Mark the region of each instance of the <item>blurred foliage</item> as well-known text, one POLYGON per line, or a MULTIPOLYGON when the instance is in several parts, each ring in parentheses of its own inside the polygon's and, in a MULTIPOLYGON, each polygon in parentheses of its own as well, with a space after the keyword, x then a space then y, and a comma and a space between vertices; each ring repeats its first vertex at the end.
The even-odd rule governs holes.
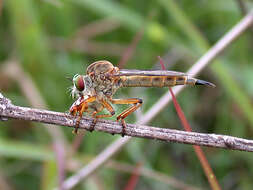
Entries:
MULTIPOLYGON (((84 74, 87 66, 94 61, 105 59, 117 65, 131 42, 137 33, 143 29, 144 34, 139 42, 133 55, 124 68, 147 69, 157 68, 157 56, 163 56, 169 69, 174 70, 185 71, 234 25, 244 16, 237 0, 222 1, 218 0, 181 0, 177 1, 167 0, 152 1, 138 0, 39 0, 6 0, 0 7, 0 48, 0 91, 17 105, 30 106, 30 100, 24 95, 23 90, 32 93, 30 88, 22 87, 6 73, 4 68, 14 60, 32 80, 50 110, 66 112, 73 102, 67 90, 72 84, 65 77, 72 77, 75 73, 84 74)), ((178 96, 178 100, 192 126, 194 131, 231 135, 250 139, 253 134, 253 111, 252 98, 253 94, 252 55, 253 30, 248 30, 219 56, 214 63, 204 70, 199 77, 217 84, 217 89, 212 89, 200 87, 190 87, 186 89, 178 96)), ((14 189, 52 189, 58 182, 55 154, 52 148, 52 138, 44 132, 40 132, 46 129, 39 124, 11 120, 6 122, 1 122, 0 140, 1 170, 0 177, 8 178, 7 183, 14 189)), ((176 178, 185 183, 206 189, 208 183, 191 146, 187 145, 168 143, 139 139, 134 139, 114 159, 121 162, 135 165, 139 162, 143 162, 143 167, 150 168, 176 178)), ((253 167, 250 153, 209 148, 203 148, 221 186, 225 189, 248 189, 252 188, 253 167)), ((122 189, 131 175, 115 170, 102 169, 96 173, 96 180, 90 177, 75 189, 99 189, 101 184, 106 189, 122 189)), ((118 137, 96 132, 86 134, 78 151, 73 157, 96 155, 118 137)), ((154 88, 121 89, 114 97, 139 97, 145 101, 141 109, 143 113, 151 107, 167 89, 154 89, 154 88)), ((172 103, 149 124, 158 127, 182 129, 172 103)), ((141 176, 136 189, 168 189, 168 185, 141 176)), ((70 145, 76 137, 71 134, 71 129, 61 127, 67 141, 70 145)), ((253 6, 252 2, 244 0, 247 10, 253 6)), ((127 121, 132 124, 135 120, 134 113, 127 121)), ((117 114, 125 107, 117 106, 117 114)), ((65 175, 69 176, 73 172, 67 171, 65 175)), ((83 160, 83 165, 89 163, 83 160)))

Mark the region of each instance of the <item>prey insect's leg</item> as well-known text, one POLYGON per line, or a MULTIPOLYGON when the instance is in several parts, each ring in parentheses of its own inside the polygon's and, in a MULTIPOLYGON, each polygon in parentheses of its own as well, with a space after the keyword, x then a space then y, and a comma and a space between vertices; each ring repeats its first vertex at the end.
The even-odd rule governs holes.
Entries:
POLYGON ((125 110, 117 116, 117 121, 121 120, 122 126, 123 127, 122 130, 122 136, 124 136, 125 132, 126 124, 124 120, 126 117, 139 108, 142 104, 142 99, 136 98, 131 98, 127 99, 113 99, 110 101, 114 104, 132 104, 134 105, 130 107, 125 110))
POLYGON ((80 102, 76 104, 70 108, 70 112, 73 116, 74 115, 78 112, 79 112, 79 117, 77 119, 75 128, 73 132, 76 134, 77 134, 81 118, 82 118, 83 112, 87 110, 88 109, 88 105, 87 104, 95 101, 97 97, 93 96, 91 97, 90 97, 86 99, 80 99, 80 102))

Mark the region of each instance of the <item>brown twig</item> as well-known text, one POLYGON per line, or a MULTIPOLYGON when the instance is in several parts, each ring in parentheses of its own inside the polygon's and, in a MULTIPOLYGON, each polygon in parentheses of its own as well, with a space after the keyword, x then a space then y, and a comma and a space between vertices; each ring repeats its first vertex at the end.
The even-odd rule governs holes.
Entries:
MULTIPOLYGON (((225 135, 208 134, 192 132, 188 132, 165 128, 158 128, 149 126, 134 124, 128 124, 126 128, 126 135, 134 137, 139 137, 170 142, 175 142, 180 143, 214 147, 235 150, 239 150, 244 151, 253 152, 253 140, 249 140, 225 135)), ((76 118, 68 114, 64 113, 50 111, 25 107, 16 106, 12 104, 10 100, 6 98, 0 93, 0 116, 2 120, 6 120, 7 118, 20 119, 24 120, 40 122, 65 126, 74 127, 76 118)), ((117 122, 110 121, 106 120, 99 120, 95 126, 95 130, 104 132, 112 134, 122 134, 122 126, 117 122)), ((89 130, 93 119, 88 117, 83 117, 80 123, 80 129, 84 129, 89 130)))

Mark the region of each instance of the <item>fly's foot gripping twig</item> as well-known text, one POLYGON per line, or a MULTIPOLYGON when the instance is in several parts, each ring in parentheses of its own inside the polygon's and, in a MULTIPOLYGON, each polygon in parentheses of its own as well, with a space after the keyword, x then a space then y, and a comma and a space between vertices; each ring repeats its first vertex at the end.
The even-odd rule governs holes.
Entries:
POLYGON ((125 129, 126 131, 126 123, 123 118, 122 119, 119 115, 117 118, 118 123, 120 119, 121 121, 120 120, 122 127, 122 129, 121 136, 124 137, 126 133, 125 129))
POLYGON ((111 101, 115 104, 133 104, 133 105, 125 110, 117 116, 117 121, 121 120, 122 128, 122 137, 124 137, 126 128, 126 124, 124 119, 139 108, 142 104, 143 103, 142 99, 136 98, 130 98, 128 99, 114 99, 111 101))
POLYGON ((97 118, 94 118, 88 130, 89 132, 93 132, 93 131, 95 128, 95 126, 97 122, 97 118))
POLYGON ((76 123, 73 131, 71 132, 76 135, 78 134, 78 131, 80 123, 81 117, 79 116, 76 121, 76 123))

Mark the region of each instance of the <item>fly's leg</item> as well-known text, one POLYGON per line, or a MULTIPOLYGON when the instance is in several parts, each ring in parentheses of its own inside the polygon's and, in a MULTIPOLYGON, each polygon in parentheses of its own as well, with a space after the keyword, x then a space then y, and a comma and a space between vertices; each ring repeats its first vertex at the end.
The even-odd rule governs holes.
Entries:
POLYGON ((111 114, 107 114, 95 115, 99 112, 96 111, 94 112, 93 112, 92 116, 94 119, 92 122, 91 126, 89 131, 92 132, 93 131, 95 126, 97 122, 97 119, 102 118, 110 117, 114 116, 111 114))
POLYGON ((106 108, 110 113, 111 114, 107 114, 95 115, 101 111, 97 111, 93 112, 92 116, 94 119, 91 125, 90 131, 93 131, 97 121, 97 119, 102 118, 108 117, 112 117, 115 113, 115 112, 112 106, 105 100, 101 100, 100 102, 103 106, 103 108, 106 108))
POLYGON ((117 116, 117 121, 121 120, 122 128, 122 138, 125 134, 125 132, 126 124, 124 119, 129 115, 138 109, 142 104, 142 99, 136 98, 130 98, 128 99, 113 99, 110 101, 114 104, 133 104, 133 105, 125 110, 117 116))
POLYGON ((79 111, 79 115, 76 121, 76 124, 74 130, 73 129, 72 133, 77 134, 78 134, 78 131, 80 123, 81 117, 82 119, 83 112, 87 110, 88 109, 87 104, 83 102, 80 106, 81 106, 81 109, 79 111))
POLYGON ((81 99, 79 103, 77 103, 72 106, 71 105, 70 112, 72 115, 76 115, 77 112, 79 112, 79 115, 76 122, 75 128, 73 132, 73 133, 77 134, 81 118, 82 118, 83 112, 85 112, 88 108, 88 103, 94 102, 97 99, 95 98, 97 97, 94 96, 90 97, 86 99, 81 99))
POLYGON ((69 110, 69 113, 74 116, 76 116, 77 112, 82 108, 80 108, 81 106, 80 102, 84 101, 83 100, 83 97, 79 97, 72 105, 69 110))

